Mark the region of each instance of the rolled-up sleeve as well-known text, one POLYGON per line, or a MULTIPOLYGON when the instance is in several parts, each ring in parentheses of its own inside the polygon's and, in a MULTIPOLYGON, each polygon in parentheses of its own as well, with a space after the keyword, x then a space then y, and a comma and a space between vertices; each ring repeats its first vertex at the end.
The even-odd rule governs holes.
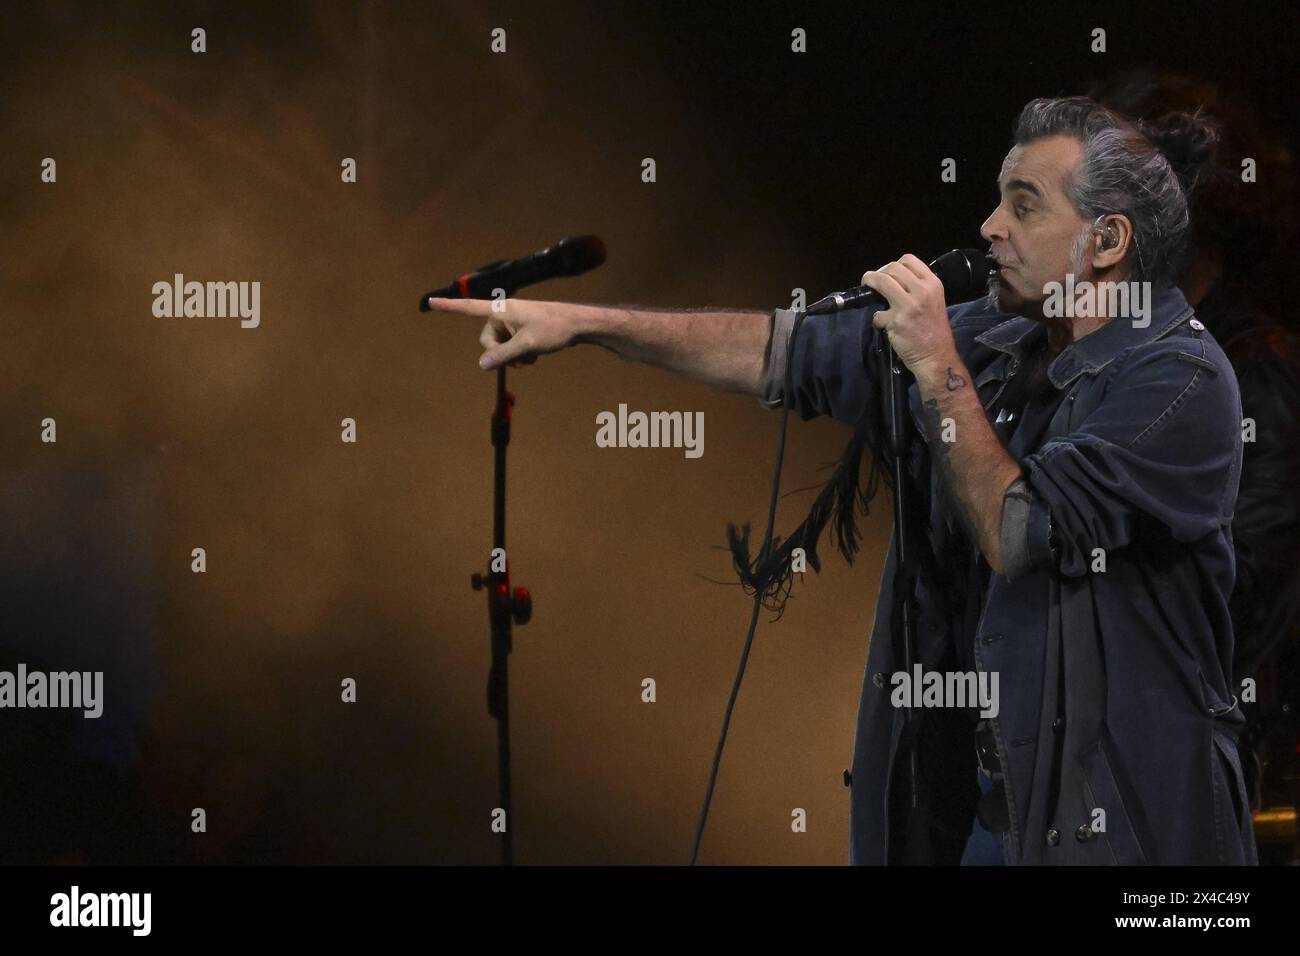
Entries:
POLYGON ((792 393, 789 397, 790 409, 805 420, 821 415, 826 415, 853 425, 859 420, 875 387, 877 377, 871 353, 876 331, 870 320, 871 312, 863 309, 807 317, 800 325, 792 347, 791 339, 797 313, 793 310, 777 309, 772 314, 771 334, 764 369, 763 391, 758 401, 766 410, 780 407, 788 400, 785 393, 787 373, 792 375, 792 393))
POLYGON ((1021 478, 1014 482, 1004 494, 1000 541, 1005 576, 1013 581, 1033 569, 1047 566, 1052 563, 1051 532, 1051 515, 1040 499, 1036 505, 1034 497, 1025 479, 1021 478))
POLYGON ((1160 529, 1173 540, 1188 544, 1218 531, 1231 520, 1240 468, 1240 405, 1234 375, 1220 351, 1212 362, 1200 343, 1170 344, 1133 358, 1113 376, 1103 400, 1073 432, 1050 440, 1023 461, 1027 477, 1011 486, 1003 500, 1001 543, 1008 578, 1045 566, 1074 577, 1087 574, 1096 549, 1110 552, 1133 544, 1138 526, 1160 529))
POLYGON ((765 358, 763 392, 757 401, 768 411, 782 406, 790 340, 796 314, 794 310, 777 309, 772 312, 769 344, 765 358))

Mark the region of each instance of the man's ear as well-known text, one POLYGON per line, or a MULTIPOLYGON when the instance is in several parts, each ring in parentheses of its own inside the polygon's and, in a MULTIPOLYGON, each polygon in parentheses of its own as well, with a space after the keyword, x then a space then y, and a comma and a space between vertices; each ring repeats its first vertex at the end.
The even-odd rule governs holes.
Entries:
POLYGON ((1094 270, 1099 271, 1110 269, 1124 260, 1125 256, 1134 250, 1134 235, 1131 221, 1123 214, 1114 214, 1100 218, 1094 229, 1092 249, 1092 263, 1094 270))

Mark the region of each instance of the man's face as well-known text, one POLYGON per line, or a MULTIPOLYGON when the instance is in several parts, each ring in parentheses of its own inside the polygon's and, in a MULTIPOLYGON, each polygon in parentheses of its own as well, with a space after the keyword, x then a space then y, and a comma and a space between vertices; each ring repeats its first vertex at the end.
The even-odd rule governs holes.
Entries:
POLYGON ((1040 315, 1047 283, 1064 281, 1067 273, 1075 273, 1076 280, 1087 278, 1092 272, 1086 254, 1082 264, 1071 261, 1078 250, 1077 243, 1087 224, 1065 195, 1064 184, 1082 159, 1082 144, 1072 136, 1054 135, 1014 147, 1005 159, 998 181, 1002 200, 981 227, 981 236, 990 243, 992 254, 1001 267, 989 287, 999 310, 1031 316, 1040 315))

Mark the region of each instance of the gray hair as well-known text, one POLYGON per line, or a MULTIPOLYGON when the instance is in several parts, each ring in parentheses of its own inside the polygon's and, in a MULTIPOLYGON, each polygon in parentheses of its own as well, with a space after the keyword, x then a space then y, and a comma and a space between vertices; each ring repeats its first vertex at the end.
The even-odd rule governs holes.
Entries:
POLYGON ((1186 246, 1190 226, 1188 194, 1197 179, 1194 171, 1185 183, 1160 147, 1171 136, 1194 138, 1195 146, 1187 151, 1199 166, 1218 142, 1218 128, 1198 116, 1171 113, 1166 126, 1138 124, 1085 97, 1037 98, 1023 108, 1015 125, 1014 140, 1018 146, 1053 134, 1073 135, 1083 146, 1083 156, 1077 171, 1065 181, 1066 195, 1082 217, 1091 222, 1104 215, 1123 214, 1132 222, 1135 259, 1128 278, 1162 284, 1175 281, 1186 246))

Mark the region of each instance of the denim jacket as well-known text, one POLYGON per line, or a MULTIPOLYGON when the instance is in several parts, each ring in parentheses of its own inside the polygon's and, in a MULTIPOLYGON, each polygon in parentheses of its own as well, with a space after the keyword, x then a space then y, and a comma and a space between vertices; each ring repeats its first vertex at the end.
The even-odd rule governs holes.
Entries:
MULTIPOLYGON (((1118 318, 1071 344, 1052 360, 1046 372, 1060 399, 1041 431, 1016 430, 1007 446, 1025 476, 1004 499, 1002 536, 1006 573, 994 574, 954 520, 919 435, 907 468, 912 484, 928 492, 929 541, 938 560, 917 579, 917 660, 926 671, 964 670, 964 664, 998 675, 999 704, 991 725, 1005 782, 1008 857, 1015 864, 1238 864, 1258 862, 1237 743, 1244 717, 1231 674, 1233 637, 1228 605, 1235 573, 1231 529, 1242 457, 1242 419, 1237 382, 1225 355, 1175 286, 1154 294, 1148 324, 1118 318)), ((913 707, 906 740, 903 710, 891 704, 891 675, 904 669, 889 631, 897 560, 894 542, 883 571, 859 710, 852 766, 850 864, 956 863, 971 828, 978 792, 969 712, 913 707), (911 753, 916 754, 918 800, 907 798, 911 753)), ((787 363, 792 366, 791 410, 806 420, 821 414, 854 425, 880 393, 870 310, 805 318, 789 351, 792 311, 774 311, 764 407, 782 404, 787 363)), ((983 299, 948 308, 953 335, 991 423, 1029 343, 1045 333, 1039 322, 996 311, 983 299)), ((921 421, 915 383, 908 394, 914 421, 921 421)))

